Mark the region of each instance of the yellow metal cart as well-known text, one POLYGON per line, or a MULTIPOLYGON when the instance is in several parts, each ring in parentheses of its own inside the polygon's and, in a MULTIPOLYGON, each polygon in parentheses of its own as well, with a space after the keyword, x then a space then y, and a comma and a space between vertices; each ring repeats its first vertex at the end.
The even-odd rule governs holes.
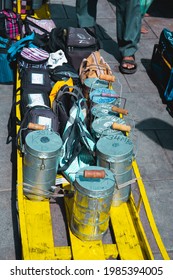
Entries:
MULTIPOLYGON (((110 225, 113 237, 113 241, 105 244, 102 240, 88 241, 83 241, 76 237, 71 231, 70 226, 70 214, 73 202, 73 197, 62 197, 65 207, 64 213, 63 213, 67 229, 67 233, 69 237, 69 243, 65 246, 54 246, 54 239, 53 224, 51 210, 51 202, 49 199, 42 201, 33 201, 26 198, 23 193, 23 175, 22 171, 23 167, 22 156, 17 149, 17 199, 19 214, 19 224, 21 237, 22 251, 22 258, 25 260, 104 260, 108 259, 131 260, 154 260, 154 255, 153 250, 149 240, 147 230, 151 231, 153 239, 157 245, 161 255, 164 260, 170 260, 169 256, 166 250, 159 233, 152 213, 145 189, 136 160, 134 160, 132 164, 134 176, 138 179, 132 188, 132 192, 128 201, 117 207, 111 207, 110 214, 110 225), (146 221, 148 226, 146 231, 146 221)), ((16 87, 20 89, 20 80, 17 72, 16 83, 16 87)), ((16 115, 20 120, 20 115, 19 104, 16 107, 16 115)), ((63 184, 64 190, 68 190, 70 186, 67 182, 63 184)), ((20 15, 20 1, 17 1, 17 10, 20 15)), ((19 93, 16 97, 16 105, 20 99, 19 93)), ((17 126, 17 133, 20 127, 17 126)))

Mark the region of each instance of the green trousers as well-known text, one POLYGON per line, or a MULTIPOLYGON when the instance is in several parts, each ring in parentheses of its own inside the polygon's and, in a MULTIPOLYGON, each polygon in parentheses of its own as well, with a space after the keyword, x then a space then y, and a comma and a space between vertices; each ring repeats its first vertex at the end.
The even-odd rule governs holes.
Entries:
POLYGON ((95 26, 96 22, 97 6, 97 4, 98 0, 76 0, 76 12, 77 16, 78 24, 80 27, 90 27, 95 26))
MULTIPOLYGON (((115 0, 116 10, 116 22, 117 36, 117 40, 119 48, 120 53, 122 57, 134 55, 138 48, 138 44, 140 39, 141 29, 141 17, 140 4, 140 0, 115 0)), ((79 27, 85 27, 94 26, 96 23, 97 8, 97 4, 98 0, 76 0, 76 11, 78 22, 79 27)))

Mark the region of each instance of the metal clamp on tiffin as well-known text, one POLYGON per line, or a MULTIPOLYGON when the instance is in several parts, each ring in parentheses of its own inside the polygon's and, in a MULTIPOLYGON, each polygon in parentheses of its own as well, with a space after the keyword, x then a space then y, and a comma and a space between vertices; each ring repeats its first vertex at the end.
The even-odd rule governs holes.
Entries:
POLYGON ((74 198, 73 208, 71 218, 71 230, 76 236, 82 240, 97 240, 101 239, 108 229, 110 216, 109 215, 111 205, 114 191, 115 181, 114 174, 109 170, 105 168, 96 166, 91 166, 80 169, 76 174, 74 185, 75 189, 74 198))

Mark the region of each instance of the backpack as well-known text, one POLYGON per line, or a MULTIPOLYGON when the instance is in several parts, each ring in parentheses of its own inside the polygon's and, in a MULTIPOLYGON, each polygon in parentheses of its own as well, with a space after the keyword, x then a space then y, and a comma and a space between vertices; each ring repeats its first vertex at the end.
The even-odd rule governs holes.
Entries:
POLYGON ((75 102, 80 99, 82 99, 83 100, 82 109, 85 115, 86 115, 87 110, 87 106, 83 96, 82 92, 79 87, 73 86, 67 86, 65 83, 65 85, 61 87, 59 91, 58 91, 54 100, 52 104, 52 108, 53 112, 57 115, 60 123, 60 125, 59 132, 61 137, 64 132, 64 130, 68 120, 70 117, 70 110, 75 102))
POLYGON ((21 122, 19 131, 18 132, 16 138, 16 144, 18 148, 18 149, 22 151, 22 148, 25 142, 25 138, 27 134, 33 130, 28 128, 29 123, 37 124, 45 126, 46 128, 55 132, 58 132, 59 128, 59 121, 57 116, 52 110, 50 107, 41 105, 35 105, 37 106, 30 107, 26 112, 21 122))
POLYGON ((95 165, 95 160, 93 154, 95 147, 95 143, 85 123, 85 117, 83 113, 82 106, 83 98, 75 100, 70 110, 69 115, 70 116, 66 123, 62 137, 63 144, 62 149, 63 153, 60 159, 60 166, 57 172, 61 172, 70 182, 74 182, 76 172, 78 172, 81 168, 92 165, 95 165))
POLYGON ((65 85, 70 86, 74 87, 73 86, 73 80, 72 78, 68 78, 70 79, 63 81, 65 80, 58 81, 54 84, 50 93, 49 96, 51 107, 52 108, 53 101, 54 101, 58 91, 65 85))
POLYGON ((94 52, 92 52, 88 57, 83 59, 80 66, 79 73, 80 79, 82 84, 84 84, 84 81, 89 78, 95 78, 100 79, 102 75, 107 76, 114 77, 112 73, 112 71, 109 65, 105 61, 101 55, 99 50, 94 52))
POLYGON ((46 66, 47 60, 48 62, 49 55, 47 52, 42 49, 35 47, 36 48, 28 47, 24 47, 21 52, 19 56, 19 62, 18 60, 19 70, 19 76, 21 80, 21 85, 22 89, 33 91, 43 91, 48 93, 46 94, 49 94, 51 90, 52 86, 51 85, 51 81, 48 70, 46 66))
POLYGON ((73 182, 75 178, 75 173, 81 168, 89 165, 94 163, 93 150, 94 152, 95 143, 90 133, 87 128, 86 115, 87 107, 86 102, 81 91, 78 87, 74 86, 70 86, 64 85, 58 92, 52 105, 52 108, 58 117, 59 122, 60 124, 59 128, 59 132, 63 142, 62 153, 60 160, 60 166, 57 173, 62 173, 69 181, 73 182))

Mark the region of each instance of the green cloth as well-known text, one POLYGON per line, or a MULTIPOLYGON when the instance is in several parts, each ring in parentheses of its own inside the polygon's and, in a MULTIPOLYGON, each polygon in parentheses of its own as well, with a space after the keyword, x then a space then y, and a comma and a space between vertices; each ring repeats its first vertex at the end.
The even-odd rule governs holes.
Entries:
POLYGON ((144 15, 147 11, 150 6, 154 0, 140 0, 140 3, 141 13, 143 17, 144 15))
POLYGON ((77 16, 78 24, 80 27, 90 27, 95 26, 96 22, 97 6, 97 4, 98 0, 76 0, 76 12, 77 16))
MULTIPOLYGON (((141 17, 140 4, 140 0, 113 0, 116 7, 116 15, 117 23, 115 27, 117 26, 117 39, 120 53, 122 57, 126 56, 130 56, 134 55, 137 50, 138 46, 137 46, 140 39, 141 29, 141 17)), ((98 0, 76 0, 76 11, 78 23, 79 27, 90 27, 96 25, 97 5, 98 0)))

